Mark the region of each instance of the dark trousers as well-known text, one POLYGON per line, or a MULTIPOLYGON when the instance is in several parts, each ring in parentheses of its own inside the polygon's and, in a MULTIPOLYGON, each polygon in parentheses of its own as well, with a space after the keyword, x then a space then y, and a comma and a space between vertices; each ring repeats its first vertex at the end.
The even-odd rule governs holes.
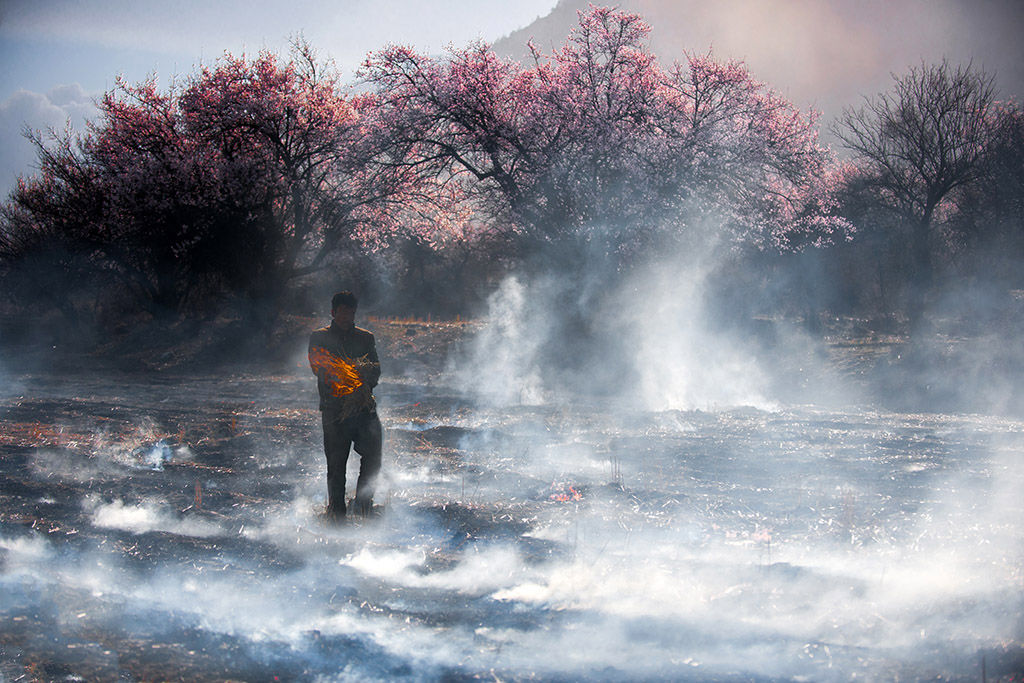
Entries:
POLYGON ((337 414, 330 411, 321 412, 324 436, 324 447, 327 463, 328 497, 328 513, 345 515, 346 466, 352 445, 361 458, 356 491, 357 502, 368 504, 373 498, 376 479, 381 467, 382 451, 382 430, 379 418, 375 410, 369 410, 343 420, 339 419, 337 414))

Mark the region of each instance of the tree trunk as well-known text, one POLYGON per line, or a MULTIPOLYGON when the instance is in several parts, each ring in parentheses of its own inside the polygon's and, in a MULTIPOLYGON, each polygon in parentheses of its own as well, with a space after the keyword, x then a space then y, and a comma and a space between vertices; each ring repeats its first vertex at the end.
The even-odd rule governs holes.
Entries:
POLYGON ((912 241, 912 260, 914 271, 908 306, 908 322, 912 333, 920 330, 924 321, 927 298, 932 289, 934 276, 930 245, 931 219, 934 207, 928 207, 924 215, 914 226, 912 241))

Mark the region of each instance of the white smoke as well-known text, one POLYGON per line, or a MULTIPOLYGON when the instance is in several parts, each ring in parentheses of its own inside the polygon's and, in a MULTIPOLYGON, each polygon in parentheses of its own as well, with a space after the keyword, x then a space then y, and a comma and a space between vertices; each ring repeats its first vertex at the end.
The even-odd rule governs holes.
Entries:
MULTIPOLYGON (((82 505, 94 529, 141 535, 160 531, 162 547, 175 549, 174 537, 219 539, 225 550, 203 562, 181 550, 181 559, 130 573, 113 543, 74 551, 42 536, 0 537, 6 590, 20 602, 41 582, 74 597, 61 618, 72 624, 102 614, 161 623, 170 615, 207 632, 240 639, 265 658, 280 647, 306 666, 335 667, 325 680, 437 677, 452 670, 541 677, 771 677, 846 680, 854 671, 881 678, 912 670, 916 676, 976 674, 977 661, 931 660, 943 648, 970 653, 1016 637, 1024 556, 1019 524, 1023 425, 1011 421, 872 413, 667 412, 621 418, 587 409, 548 408, 518 412, 484 411, 452 423, 471 433, 500 428, 511 441, 463 438, 459 456, 463 472, 477 472, 472 494, 455 477, 423 472, 422 453, 393 454, 394 480, 410 487, 381 520, 336 529, 318 523, 313 499, 304 496, 241 509, 228 524, 179 515, 166 501, 87 498, 82 505), (519 514, 529 510, 524 533, 485 538, 488 525, 519 514), (561 476, 582 495, 556 501, 548 477, 561 476), (443 515, 444 504, 483 527, 468 533, 443 515), (258 554, 271 551, 285 566, 259 564, 258 554), (318 655, 331 638, 351 649, 318 655), (509 460, 517 445, 534 445, 534 452, 509 460), (554 428, 545 441, 538 437, 539 418, 554 428), (622 462, 613 471, 601 461, 614 453, 622 462), (380 654, 364 659, 346 655, 369 648, 380 654), (417 673, 395 674, 396 661, 417 673), (415 477, 432 477, 414 488, 415 477)), ((321 486, 319 479, 305 474, 294 480, 300 492, 321 486)), ((139 471, 139 476, 160 477, 166 472, 139 471)))
POLYGON ((534 405, 542 401, 545 389, 538 368, 539 357, 550 340, 550 321, 535 299, 538 294, 522 283, 518 277, 512 276, 503 281, 497 290, 489 297, 486 324, 473 340, 465 359, 460 359, 454 367, 454 372, 460 383, 471 388, 480 398, 499 405, 525 404, 534 405))
POLYGON ((708 409, 747 406, 769 409, 776 404, 768 395, 768 377, 758 364, 755 345, 714 328, 715 313, 707 308, 706 282, 717 260, 710 256, 703 260, 693 257, 658 261, 624 278, 609 277, 612 288, 595 296, 603 275, 599 272, 588 274, 588 283, 575 284, 542 277, 527 283, 514 274, 506 279, 489 299, 484 326, 472 340, 467 352, 452 363, 459 382, 493 405, 538 405, 546 401, 576 400, 595 377, 602 378, 602 391, 634 409, 659 410, 708 409), (558 324, 573 312, 564 310, 566 290, 576 294, 569 304, 583 311, 586 327, 607 336, 595 347, 586 339, 574 337, 575 329, 558 324), (560 357, 571 363, 585 381, 574 387, 553 365, 560 357))
POLYGON ((93 497, 83 502, 83 507, 90 515, 92 523, 97 527, 119 529, 138 534, 156 531, 203 538, 217 536, 224 533, 224 529, 218 524, 207 519, 183 517, 172 512, 168 505, 150 501, 137 504, 128 504, 120 499, 105 503, 93 497))
POLYGON ((619 309, 624 311, 637 344, 636 364, 640 372, 640 395, 645 409, 652 410, 689 410, 749 406, 767 409, 774 405, 765 395, 767 380, 758 364, 752 347, 709 328, 710 314, 705 305, 708 271, 698 263, 676 263, 651 267, 640 274, 624 288, 625 295, 619 309))
MULTIPOLYGON (((720 331, 702 293, 707 270, 680 261, 629 277, 594 313, 622 312, 619 327, 668 341, 658 347, 636 342, 636 391, 605 402, 547 390, 538 360, 550 349, 530 333, 558 329, 541 305, 543 289, 514 280, 491 303, 503 314, 487 344, 471 348, 474 371, 492 367, 496 389, 484 406, 451 388, 382 383, 378 397, 386 434, 387 510, 381 518, 328 527, 318 519, 325 489, 315 413, 307 414, 309 432, 282 446, 275 416, 261 425, 261 405, 248 403, 239 423, 257 436, 198 441, 191 462, 148 458, 164 433, 152 424, 120 437, 109 431, 86 444, 92 455, 50 448, 26 459, 24 475, 13 476, 13 514, 55 522, 0 531, 0 609, 27 619, 58 649, 112 631, 152 644, 227 644, 261 671, 322 680, 437 680, 447 676, 558 679, 807 679, 979 678, 984 653, 1019 647, 1024 544, 1020 526, 1024 423, 975 415, 905 414, 869 409, 776 406, 770 411, 748 407, 770 393, 770 368, 734 334, 720 331), (522 400, 496 368, 518 377, 534 369, 535 404, 522 400), (212 483, 206 510, 190 509, 196 472, 212 483), (231 447, 236 459, 218 472, 200 468, 231 447), (736 362, 718 364, 698 350, 703 344, 736 362), (506 336, 514 340, 505 356, 485 351, 506 336)), ((163 406, 168 420, 179 407, 187 420, 239 389, 233 377, 163 406)), ((263 388, 276 405, 308 406, 312 385, 263 388)), ((992 678, 1011 669, 987 660, 992 678)))

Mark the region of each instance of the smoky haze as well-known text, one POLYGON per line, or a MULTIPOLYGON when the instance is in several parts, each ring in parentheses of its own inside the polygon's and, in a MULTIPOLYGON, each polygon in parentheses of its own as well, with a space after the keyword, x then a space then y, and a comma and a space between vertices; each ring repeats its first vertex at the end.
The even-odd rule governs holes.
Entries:
MULTIPOLYGON (((19 646, 4 658, 43 656, 40 666, 53 679, 73 672, 161 678, 170 666, 195 679, 438 680, 462 677, 631 680, 895 679, 1007 677, 1019 669, 1021 532, 1019 525, 1023 422, 978 416, 915 415, 873 410, 780 409, 652 410, 523 396, 533 402, 487 408, 434 378, 412 375, 386 378, 379 391, 389 450, 385 481, 389 511, 374 523, 325 528, 316 518, 323 501, 322 456, 309 436, 309 380, 303 375, 275 378, 227 376, 179 384, 90 379, 33 387, 32 397, 4 397, 6 410, 20 415, 61 412, 70 422, 62 445, 19 450, 6 459, 5 510, 46 521, 49 534, 14 522, 0 527, 0 607, 9 624, 0 633, 19 646), (190 447, 152 440, 181 424, 188 427, 190 447), (104 428, 96 427, 112 403, 123 407, 104 428), (61 407, 73 396, 78 416, 61 407)), ((514 284, 501 296, 515 308, 514 284)))
MULTIPOLYGON (((328 317, 284 321, 275 338, 213 317, 175 330, 183 340, 132 373, 23 371, 0 365, 0 580, 0 679, 36 671, 51 679, 156 679, 175 669, 196 680, 818 680, 1014 680, 1022 669, 1024 420, 995 413, 1021 413, 1019 345, 996 326, 954 367, 943 363, 956 334, 933 334, 916 345, 882 344, 873 328, 841 347, 813 325, 827 314, 838 271, 824 249, 781 255, 740 249, 714 211, 680 210, 666 225, 680 229, 627 261, 606 246, 638 225, 587 223, 585 239, 543 243, 531 257, 467 280, 487 300, 465 321, 366 319, 392 297, 428 312, 438 290, 398 283, 399 253, 378 253, 362 264, 382 282, 356 321, 377 334, 384 375, 376 391, 386 438, 378 517, 329 526, 321 517, 327 498, 316 389, 303 353, 310 329, 328 317), (188 359, 168 373, 160 367, 202 334, 222 358, 245 357, 249 365, 208 367, 188 359), (839 347, 843 362, 884 347, 867 378, 827 355, 839 347), (924 389, 945 386, 974 402, 943 405, 924 389), (448 356, 428 341, 445 329, 461 330, 448 356), (256 354, 265 347, 281 350, 288 360, 272 368, 256 354)), ((895 17, 909 26, 925 4, 865 4, 862 16, 839 4, 691 6, 684 20, 673 3, 637 4, 662 42, 670 34, 674 56, 713 41, 719 58, 740 49, 759 77, 799 102, 804 85, 821 106, 826 92, 845 102, 884 86, 896 59, 923 59, 913 46, 899 46, 895 17), (690 23, 710 32, 687 38, 690 23)), ((980 310, 990 293, 948 287, 933 310, 980 310)), ((927 35, 949 35, 958 5, 930 5, 927 35)), ((352 264, 340 260, 315 299, 322 315, 331 290, 352 264)), ((243 324, 262 317, 258 301, 243 300, 243 324)), ((575 16, 576 3, 561 3, 548 22, 575 16)), ((453 281, 442 260, 436 280, 453 281)), ((568 25, 553 29, 560 45, 568 25)), ((350 483, 360 461, 349 459, 350 483)))

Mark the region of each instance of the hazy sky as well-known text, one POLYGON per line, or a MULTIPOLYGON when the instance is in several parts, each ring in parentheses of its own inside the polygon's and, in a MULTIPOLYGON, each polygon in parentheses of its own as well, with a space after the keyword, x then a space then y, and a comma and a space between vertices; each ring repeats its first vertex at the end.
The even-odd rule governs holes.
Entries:
POLYGON ((136 82, 155 72, 163 85, 175 74, 186 75, 200 62, 211 62, 225 51, 254 53, 264 48, 284 52, 291 36, 301 33, 325 56, 333 58, 343 71, 350 74, 368 53, 388 43, 407 43, 426 51, 438 51, 450 43, 459 46, 477 38, 493 41, 550 12, 557 0, 295 0, 270 2, 246 0, 0 0, 0 161, 0 197, 6 197, 18 174, 32 173, 33 151, 20 134, 24 126, 63 128, 69 117, 77 128, 85 117, 94 115, 93 99, 112 86, 118 74, 136 82))
MULTIPOLYGON (((847 107, 860 105, 862 98, 891 88, 893 74, 905 74, 909 68, 948 59, 952 64, 969 64, 994 76, 1001 98, 1024 99, 1024 0, 616 0, 617 7, 640 14, 652 27, 648 46, 664 65, 684 58, 687 52, 703 53, 712 50, 717 59, 742 59, 756 77, 806 111, 811 108, 822 112, 823 139, 828 140, 827 125, 847 107)), ((523 46, 530 37, 544 49, 561 44, 577 10, 585 9, 590 0, 563 0, 556 10, 542 20, 496 44, 498 53, 519 57, 527 54, 523 46)))

